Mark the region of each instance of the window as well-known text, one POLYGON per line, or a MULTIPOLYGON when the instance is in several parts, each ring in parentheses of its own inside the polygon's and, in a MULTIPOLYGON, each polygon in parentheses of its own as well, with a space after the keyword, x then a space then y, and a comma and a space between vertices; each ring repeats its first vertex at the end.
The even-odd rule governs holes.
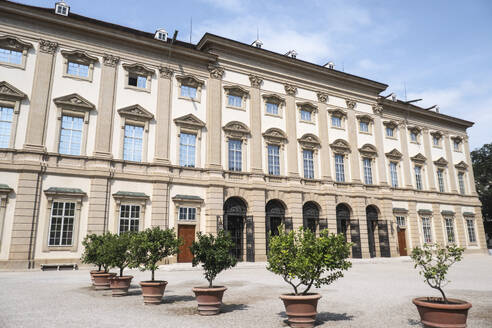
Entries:
POLYGON ((476 236, 475 231, 474 220, 472 219, 466 219, 468 236, 470 244, 471 243, 475 243, 476 241, 476 236))
POLYGON ((89 67, 90 66, 79 63, 69 61, 68 63, 67 70, 67 74, 74 76, 82 77, 87 78, 89 75, 89 67))
POLYGON ((119 232, 120 234, 125 232, 132 231, 139 231, 140 209, 140 205, 120 205, 119 232))
POLYGON ((443 171, 442 169, 438 169, 437 172, 438 183, 439 187, 439 191, 441 192, 445 192, 444 183, 443 175, 443 171))
POLYGON ((269 114, 275 115, 279 115, 278 104, 269 102, 267 102, 266 105, 266 112, 269 114))
POLYGON ((311 112, 306 110, 301 110, 300 112, 301 116, 301 120, 306 121, 311 121, 311 112))
POLYGON ((460 151, 460 141, 458 140, 454 140, 453 143, 454 151, 460 151))
POLYGON ((308 150, 304 149, 303 152, 304 173, 304 178, 309 179, 314 179, 314 154, 312 150, 308 150))
POLYGON ((143 140, 143 136, 144 128, 141 126, 130 125, 126 124, 124 130, 124 136, 123 159, 126 160, 140 162, 142 161, 143 140))
POLYGON ((269 174, 274 175, 280 175, 280 155, 279 150, 280 152, 280 146, 276 145, 268 145, 268 166, 269 174))
POLYGON ((192 221, 196 220, 196 208, 190 207, 180 207, 179 210, 179 220, 192 221))
POLYGON ((393 162, 390 162, 390 167, 391 183, 392 187, 396 188, 397 186, 398 188, 398 176, 397 167, 397 163, 393 162))
POLYGON ((182 85, 181 88, 181 96, 187 98, 196 99, 197 95, 197 88, 195 87, 190 86, 186 85, 182 85))
POLYGON ((240 96, 234 95, 230 95, 230 94, 226 97, 228 97, 228 106, 237 107, 242 107, 242 97, 240 96))
POLYGON ((398 216, 396 217, 397 225, 400 228, 405 228, 406 224, 405 221, 405 217, 401 216, 398 216))
POLYGON ((0 107, 0 148, 8 148, 10 145, 11 132, 13 119, 13 115, 14 109, 9 107, 0 107))
POLYGON ((394 128, 390 127, 386 127, 386 135, 389 137, 394 137, 394 128))
POLYGON ((368 133, 369 131, 369 123, 367 122, 361 121, 359 125, 360 125, 360 132, 364 132, 368 133))
POLYGON ((453 219, 451 218, 445 218, 445 224, 447 239, 448 243, 454 243, 455 241, 454 226, 453 219))
POLYGON ((75 203, 71 202, 53 202, 52 205, 50 223, 49 239, 48 246, 71 246, 72 242, 74 225, 75 211, 75 203))
POLYGON ((1 48, 0 49, 0 61, 6 63, 20 65, 22 64, 22 61, 23 53, 19 51, 9 49, 1 48))
POLYGON ((332 126, 335 127, 341 128, 342 126, 342 121, 341 117, 337 116, 332 116, 331 120, 332 122, 332 126))
POLYGON ((433 145, 435 146, 439 146, 440 144, 440 138, 437 136, 433 136, 433 145))
POLYGON ((339 154, 336 154, 335 157, 335 161, 336 181, 338 182, 345 182, 344 167, 344 156, 339 154))
POLYGON ((74 155, 80 155, 81 153, 82 130, 83 126, 83 118, 64 115, 62 117, 60 136, 59 147, 59 153, 63 154, 74 155))
POLYGON ((230 139, 228 143, 229 151, 229 170, 234 171, 241 171, 242 169, 242 141, 240 140, 234 140, 230 139))
POLYGON ((372 160, 369 158, 364 158, 363 161, 364 174, 364 178, 365 184, 371 185, 372 183, 373 185, 372 172, 372 160))
POLYGON ((458 175, 458 180, 459 184, 460 194, 464 195, 465 193, 464 175, 464 173, 463 172, 459 172, 458 175))
POLYGON ((139 88, 146 89, 147 87, 147 76, 140 75, 132 73, 129 73, 128 81, 128 85, 131 86, 133 86, 139 88))
POLYGON ((423 231, 424 243, 432 243, 432 235, 430 218, 422 218, 422 225, 423 231))
POLYGON ((417 141, 417 133, 412 131, 410 134, 410 137, 411 141, 416 143, 417 141))
POLYGON ((195 160, 196 138, 196 134, 180 133, 180 166, 189 167, 195 167, 195 160))
POLYGON ((421 167, 419 166, 415 166, 414 169, 415 173, 416 187, 418 190, 422 190, 423 188, 422 184, 421 167))
POLYGON ((68 16, 68 12, 69 8, 64 2, 63 2, 56 3, 56 7, 55 5, 56 10, 56 14, 67 16, 68 16))

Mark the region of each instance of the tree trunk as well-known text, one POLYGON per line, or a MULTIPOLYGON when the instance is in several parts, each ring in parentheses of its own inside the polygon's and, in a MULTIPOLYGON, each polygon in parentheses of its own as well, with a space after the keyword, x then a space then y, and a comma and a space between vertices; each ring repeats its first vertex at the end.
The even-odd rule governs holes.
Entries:
POLYGON ((124 276, 123 275, 123 268, 120 268, 120 277, 124 276))
POLYGON ((150 280, 154 281, 154 270, 152 270, 152 279, 150 280))

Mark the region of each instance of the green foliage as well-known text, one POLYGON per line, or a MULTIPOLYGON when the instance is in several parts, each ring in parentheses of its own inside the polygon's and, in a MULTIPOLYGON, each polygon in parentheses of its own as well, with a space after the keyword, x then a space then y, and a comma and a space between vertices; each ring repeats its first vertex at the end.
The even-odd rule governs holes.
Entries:
POLYGON ((197 235, 198 241, 194 241, 190 249, 193 256, 192 266, 196 266, 201 263, 204 270, 205 277, 209 283, 211 289, 213 281, 218 274, 222 271, 235 266, 237 263, 237 259, 231 254, 234 244, 229 235, 225 231, 221 230, 217 233, 217 237, 211 234, 203 234, 199 231, 197 235))
POLYGON ((101 261, 100 253, 103 241, 102 235, 91 234, 86 236, 82 242, 83 248, 84 246, 84 251, 81 258, 82 262, 86 264, 93 264, 97 266, 100 271, 103 264, 101 261))
POLYGON ((449 268, 456 262, 461 261, 464 249, 454 245, 443 246, 436 243, 434 244, 424 244, 423 248, 416 247, 412 250, 411 257, 415 263, 414 268, 420 267, 419 273, 424 277, 424 281, 432 288, 439 290, 445 303, 449 303, 442 288, 449 282, 446 278, 449 268))
POLYGON ((105 272, 109 272, 110 269, 114 267, 112 263, 113 259, 112 260, 113 255, 111 252, 111 248, 110 246, 114 237, 112 236, 114 235, 109 232, 107 232, 100 236, 101 238, 101 245, 99 248, 98 253, 98 257, 103 267, 105 272))
POLYGON ((154 274, 158 267, 157 263, 166 257, 178 254, 182 240, 177 238, 174 229, 162 229, 159 227, 153 227, 137 233, 132 236, 130 244, 130 252, 131 256, 130 260, 129 267, 134 268, 138 267, 142 271, 150 270, 152 273, 152 281, 154 281, 154 274))
POLYGON ((104 247, 107 247, 107 251, 110 259, 110 266, 119 268, 120 276, 123 276, 123 271, 129 264, 131 257, 130 250, 129 252, 131 239, 133 238, 134 233, 130 232, 119 234, 109 234, 104 247))
POLYGON ((347 259, 350 255, 350 248, 351 244, 346 242, 345 237, 340 234, 330 234, 327 229, 321 231, 319 237, 309 230, 301 228, 297 231, 285 232, 284 226, 280 226, 278 236, 270 236, 269 244, 268 263, 267 269, 272 272, 282 276, 284 280, 293 287, 295 295, 306 295, 313 285, 318 289, 323 285, 328 285, 343 276, 343 271, 349 269, 352 264, 347 259), (305 289, 300 293, 299 286, 305 286, 305 289))
POLYGON ((484 144, 481 148, 471 152, 471 156, 477 192, 482 203, 482 212, 484 220, 492 220, 492 149, 492 143, 484 144))

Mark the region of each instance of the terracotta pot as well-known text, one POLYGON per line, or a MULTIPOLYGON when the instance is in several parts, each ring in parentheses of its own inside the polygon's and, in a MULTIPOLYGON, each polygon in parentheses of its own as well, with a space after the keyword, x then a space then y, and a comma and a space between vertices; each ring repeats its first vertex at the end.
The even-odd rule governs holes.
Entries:
POLYGON ((109 279, 110 281, 110 287, 112 291, 112 296, 115 297, 120 296, 124 296, 128 294, 128 290, 130 286, 133 276, 114 276, 109 279))
POLYGON ((315 322, 317 313, 317 307, 318 301, 321 297, 321 295, 316 293, 317 294, 300 295, 284 294, 280 296, 284 304, 288 318, 288 322, 290 327, 314 327, 315 322))
POLYGON ((198 313, 201 315, 215 315, 219 313, 222 302, 223 295, 227 288, 223 286, 219 286, 210 288, 206 287, 195 287, 191 289, 195 294, 197 300, 198 306, 198 313))
POLYGON ((428 297, 413 298, 413 302, 416 306, 420 315, 422 324, 429 327, 453 328, 466 327, 466 323, 468 311, 472 306, 472 304, 462 300, 448 298, 449 304, 436 303, 430 302, 428 297))
POLYGON ((94 279, 93 275, 97 273, 104 273, 104 271, 102 270, 91 270, 90 273, 91 280, 93 285, 94 285, 94 279))
POLYGON ((166 281, 159 281, 144 281, 140 282, 140 283, 145 304, 152 304, 156 305, 161 303, 165 288, 168 282, 166 281))
POLYGON ((94 280, 94 284, 93 284, 96 290, 105 290, 110 289, 110 283, 109 278, 112 277, 116 276, 116 273, 95 273, 93 274, 94 280))

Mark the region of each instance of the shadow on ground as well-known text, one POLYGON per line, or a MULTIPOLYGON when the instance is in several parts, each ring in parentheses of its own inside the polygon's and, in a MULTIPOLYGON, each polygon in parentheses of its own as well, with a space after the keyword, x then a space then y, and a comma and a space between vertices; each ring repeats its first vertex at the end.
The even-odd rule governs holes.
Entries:
POLYGON ((223 313, 227 313, 235 311, 245 310, 249 308, 249 306, 245 304, 223 304, 221 308, 221 312, 223 313))
MULTIPOLYGON (((334 321, 350 321, 354 319, 354 315, 349 315, 346 313, 337 313, 325 312, 321 312, 317 314, 315 324, 316 326, 324 324, 325 322, 334 321)), ((287 316, 285 311, 283 311, 278 313, 279 317, 285 318, 284 323, 288 325, 288 321, 287 316)))
POLYGON ((420 320, 410 319, 408 319, 408 325, 410 326, 425 327, 421 324, 420 320))
POLYGON ((162 298, 161 304, 167 304, 177 302, 185 302, 194 301, 195 299, 195 297, 187 295, 164 295, 163 300, 162 298))

